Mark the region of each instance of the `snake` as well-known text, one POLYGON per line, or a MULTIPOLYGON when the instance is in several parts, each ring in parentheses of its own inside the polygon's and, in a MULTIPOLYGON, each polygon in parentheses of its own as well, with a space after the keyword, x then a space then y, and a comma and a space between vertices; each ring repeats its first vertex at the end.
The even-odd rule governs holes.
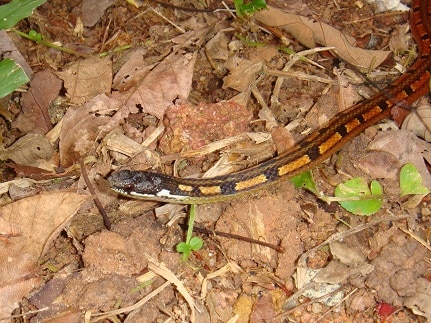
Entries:
POLYGON ((205 204, 228 200, 263 189, 274 183, 293 177, 305 171, 310 170, 322 163, 367 128, 382 120, 391 116, 391 108, 398 106, 406 107, 411 105, 418 99, 428 93, 429 88, 431 57, 431 22, 430 18, 431 10, 431 0, 413 0, 411 4, 410 19, 410 28, 418 49, 418 54, 416 60, 408 69, 385 88, 367 99, 339 113, 324 126, 306 137, 287 152, 276 156, 252 167, 234 173, 208 178, 185 178, 173 176, 148 170, 144 171, 123 169, 112 173, 108 179, 112 190, 123 196, 134 198, 181 204, 205 204))

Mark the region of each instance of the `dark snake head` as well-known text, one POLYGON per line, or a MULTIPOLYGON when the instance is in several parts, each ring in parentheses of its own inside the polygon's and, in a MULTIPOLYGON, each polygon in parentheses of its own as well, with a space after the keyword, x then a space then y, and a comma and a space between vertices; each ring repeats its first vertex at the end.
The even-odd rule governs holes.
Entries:
POLYGON ((163 180, 163 175, 157 173, 146 171, 142 171, 120 170, 120 171, 113 173, 108 179, 111 185, 111 189, 121 194, 126 195, 135 195, 132 193, 136 193, 146 195, 152 195, 157 193, 162 189, 161 185, 163 180))

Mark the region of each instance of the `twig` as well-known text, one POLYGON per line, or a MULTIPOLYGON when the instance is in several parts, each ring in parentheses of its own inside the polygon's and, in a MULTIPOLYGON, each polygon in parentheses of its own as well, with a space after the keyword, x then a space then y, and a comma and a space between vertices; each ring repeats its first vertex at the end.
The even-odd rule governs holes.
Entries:
MULTIPOLYGON (((202 228, 194 227, 193 230, 195 232, 201 233, 209 235, 212 234, 218 236, 226 237, 227 238, 239 240, 267 247, 272 249, 279 253, 284 253, 285 251, 284 247, 251 238, 239 235, 218 231, 213 230, 209 230, 202 228)), ((184 224, 179 224, 182 228, 186 229, 187 226, 184 224)))
POLYGON ((105 227, 109 230, 111 229, 111 223, 109 217, 108 217, 106 212, 95 191, 93 186, 92 186, 91 182, 88 177, 88 175, 86 171, 83 159, 81 159, 80 163, 81 173, 88 188, 91 194, 94 198, 94 202, 99 211, 102 216, 105 227))

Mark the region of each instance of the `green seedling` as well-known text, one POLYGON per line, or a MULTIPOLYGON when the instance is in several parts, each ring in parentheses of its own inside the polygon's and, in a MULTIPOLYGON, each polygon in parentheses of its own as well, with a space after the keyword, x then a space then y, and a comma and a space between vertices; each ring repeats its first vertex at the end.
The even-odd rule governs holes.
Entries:
POLYGON ((247 3, 244 3, 244 0, 234 0, 234 3, 236 12, 239 17, 250 16, 254 14, 259 11, 267 8, 265 0, 253 0, 247 3))
POLYGON ((354 198, 359 200, 349 200, 339 201, 339 203, 343 208, 352 213, 360 215, 371 215, 379 211, 383 204, 382 199, 383 190, 380 184, 374 180, 371 183, 370 188, 364 178, 352 178, 338 185, 335 190, 335 197, 348 198, 354 198))
POLYGON ((85 55, 74 50, 57 45, 45 39, 42 34, 39 33, 34 30, 29 31, 29 33, 27 34, 18 30, 14 30, 15 32, 16 33, 22 37, 33 41, 44 46, 70 54, 77 56, 85 56, 85 55))
POLYGON ((302 173, 295 176, 290 179, 290 181, 294 184, 295 188, 302 188, 310 191, 316 195, 319 196, 320 194, 318 190, 315 182, 313 178, 312 173, 311 171, 306 171, 302 173))
POLYGON ((180 242, 176 247, 177 252, 178 252, 182 254, 182 258, 181 259, 185 262, 187 261, 193 251, 196 251, 202 248, 203 244, 203 241, 198 237, 192 237, 194 221, 195 219, 196 205, 191 205, 189 215, 188 228, 185 242, 180 242))
POLYGON ((413 164, 408 163, 403 166, 400 172, 400 180, 401 196, 404 196, 412 194, 415 195, 425 195, 429 193, 429 189, 422 185, 422 178, 420 174, 416 168, 413 164))
MULTIPOLYGON (((335 197, 325 196, 319 191, 310 171, 307 171, 291 178, 291 182, 298 188, 303 188, 315 194, 320 199, 328 203, 333 202, 337 202, 345 209, 353 214, 362 215, 370 215, 379 211, 382 205, 383 190, 380 184, 376 181, 372 181, 369 187, 365 179, 361 178, 353 178, 337 186, 335 192, 335 197)), ((407 164, 402 167, 400 174, 400 184, 401 192, 400 196, 411 195, 421 196, 430 193, 429 189, 423 186, 421 176, 413 164, 407 164)))

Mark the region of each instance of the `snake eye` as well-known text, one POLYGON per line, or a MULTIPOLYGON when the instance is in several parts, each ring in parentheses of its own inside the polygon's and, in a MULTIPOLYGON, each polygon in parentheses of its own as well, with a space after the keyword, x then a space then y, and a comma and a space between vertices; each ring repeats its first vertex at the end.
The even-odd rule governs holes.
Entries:
POLYGON ((124 191, 129 193, 135 191, 135 185, 132 183, 128 183, 122 186, 122 187, 124 191))

